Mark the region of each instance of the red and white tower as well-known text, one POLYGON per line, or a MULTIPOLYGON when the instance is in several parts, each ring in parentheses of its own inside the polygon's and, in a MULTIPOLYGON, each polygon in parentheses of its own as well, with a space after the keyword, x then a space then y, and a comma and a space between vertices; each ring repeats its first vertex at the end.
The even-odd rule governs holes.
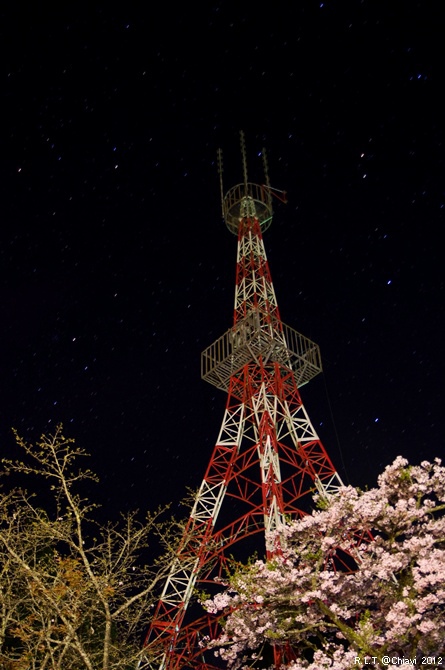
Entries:
MULTIPOLYGON (((244 181, 224 193, 222 183, 222 158, 219 154, 223 217, 228 228, 238 239, 234 314, 233 326, 202 353, 201 366, 202 378, 227 393, 226 407, 220 431, 175 558, 152 620, 145 644, 147 667, 158 670, 203 669, 222 667, 204 641, 217 637, 219 631, 218 618, 203 611, 196 594, 200 591, 214 593, 222 588, 214 579, 224 575, 230 559, 245 560, 257 549, 272 556, 277 547, 266 546, 265 536, 270 530, 276 535, 288 520, 302 515, 310 509, 314 492, 326 496, 335 492, 342 483, 302 403, 299 388, 322 371, 319 346, 282 322, 261 234, 272 224, 272 195, 283 196, 270 187, 264 150, 265 185, 248 182, 244 138, 241 134, 244 181), (263 535, 262 543, 253 541, 254 535, 263 535)), ((275 661, 278 666, 284 660, 289 650, 275 649, 275 661)))

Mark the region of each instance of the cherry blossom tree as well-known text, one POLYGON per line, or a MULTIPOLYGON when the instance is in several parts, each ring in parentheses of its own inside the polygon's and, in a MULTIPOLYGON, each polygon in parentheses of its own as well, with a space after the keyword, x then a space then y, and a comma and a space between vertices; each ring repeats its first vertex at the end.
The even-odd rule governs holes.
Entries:
POLYGON ((258 560, 237 568, 226 585, 226 590, 203 603, 208 611, 226 615, 222 634, 213 644, 216 654, 226 661, 229 668, 264 667, 263 654, 265 646, 293 649, 286 666, 291 670, 308 670, 357 668, 371 664, 375 667, 386 667, 384 656, 421 661, 421 657, 441 657, 445 662, 445 470, 439 459, 413 466, 399 456, 379 477, 377 487, 366 491, 347 486, 319 509, 281 529, 279 536, 269 538, 270 546, 277 548, 272 559, 267 561, 258 560), (365 541, 358 541, 361 532, 365 541))

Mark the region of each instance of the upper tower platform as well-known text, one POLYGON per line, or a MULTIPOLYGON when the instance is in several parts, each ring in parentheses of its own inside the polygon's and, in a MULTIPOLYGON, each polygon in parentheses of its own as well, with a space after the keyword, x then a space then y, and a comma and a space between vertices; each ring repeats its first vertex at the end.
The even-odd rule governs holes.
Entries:
POLYGON ((270 190, 268 190, 266 186, 253 183, 244 183, 232 187, 225 195, 222 202, 223 216, 226 224, 230 232, 238 236, 240 218, 249 217, 256 217, 260 224, 262 233, 270 227, 272 221, 273 213, 270 190))
POLYGON ((240 130, 240 139, 244 181, 233 187, 224 194, 223 180, 222 151, 218 150, 218 168, 220 179, 222 214, 229 231, 238 236, 240 220, 247 217, 257 219, 262 232, 266 231, 271 225, 273 214, 272 195, 275 195, 285 202, 285 194, 272 188, 269 181, 266 151, 264 147, 261 153, 264 171, 265 183, 261 184, 248 182, 246 150, 244 133, 240 130))

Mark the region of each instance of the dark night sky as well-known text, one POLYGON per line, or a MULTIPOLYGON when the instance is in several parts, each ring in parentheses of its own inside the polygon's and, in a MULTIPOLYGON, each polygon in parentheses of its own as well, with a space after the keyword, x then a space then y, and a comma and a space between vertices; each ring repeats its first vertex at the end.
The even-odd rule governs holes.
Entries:
POLYGON ((1 104, 0 359, 0 445, 2 454, 13 455, 12 425, 30 440, 62 420, 66 432, 93 454, 91 465, 102 478, 97 496, 112 509, 146 507, 181 497, 187 487, 198 487, 218 433, 225 405, 225 395, 200 381, 200 352, 232 324, 236 241, 221 222, 216 150, 223 147, 226 189, 242 179, 238 130, 246 132, 250 180, 263 180, 258 151, 267 146, 272 186, 288 191, 288 205, 277 204, 275 218, 265 242, 283 320, 321 345, 325 373, 301 390, 311 418, 340 473, 355 484, 374 484, 377 473, 400 452, 416 462, 443 455, 444 306, 443 227, 445 209, 444 60, 443 21, 438 2, 304 1, 277 3, 263 11, 246 3, 208 3, 203 9, 160 7, 147 11, 147 3, 92 3, 93 8, 1 9, 1 104))

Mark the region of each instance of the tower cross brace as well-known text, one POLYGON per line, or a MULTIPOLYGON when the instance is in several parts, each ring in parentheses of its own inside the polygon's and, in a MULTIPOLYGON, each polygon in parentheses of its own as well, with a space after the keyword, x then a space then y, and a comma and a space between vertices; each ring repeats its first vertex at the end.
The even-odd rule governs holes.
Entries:
MULTIPOLYGON (((272 190, 266 178, 266 186, 248 182, 244 146, 242 141, 244 182, 233 187, 222 198, 223 215, 227 226, 238 238, 233 326, 201 354, 201 377, 227 393, 227 402, 219 434, 151 622, 145 643, 145 667, 154 670, 206 670, 223 667, 208 644, 217 637, 220 630, 218 618, 204 611, 197 597, 199 590, 213 594, 222 589, 218 581, 225 575, 233 556, 238 560, 246 560, 253 551, 255 536, 263 536, 263 549, 269 557, 279 550, 281 532, 289 519, 300 517, 309 510, 315 493, 327 498, 338 490, 342 483, 302 403, 299 388, 322 370, 319 349, 317 345, 281 321, 262 236, 272 221, 272 190)), ((276 667, 292 654, 290 649, 275 648, 276 667)), ((221 184, 222 180, 222 159, 219 153, 221 184)))

